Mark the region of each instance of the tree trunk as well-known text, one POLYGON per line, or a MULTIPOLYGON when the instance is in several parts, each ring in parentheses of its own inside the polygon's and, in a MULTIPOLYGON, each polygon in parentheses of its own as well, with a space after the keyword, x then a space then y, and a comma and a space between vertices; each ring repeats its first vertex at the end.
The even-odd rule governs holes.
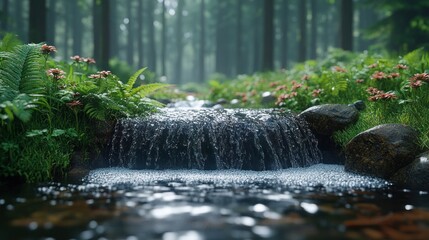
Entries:
POLYGON ((237 10, 236 17, 237 15, 236 32, 236 47, 235 45, 236 51, 236 74, 240 74, 244 73, 244 68, 242 58, 242 37, 243 33, 242 28, 242 11, 243 1, 241 0, 237 0, 237 7, 236 12, 237 10))
POLYGON ((353 49, 353 0, 342 0, 340 4, 341 8, 340 31, 340 48, 344 49, 345 50, 352 51, 353 49))
POLYGON ((217 5, 216 22, 216 63, 215 68, 217 73, 225 73, 224 64, 224 48, 223 35, 225 34, 224 30, 225 30, 224 24, 225 26, 224 19, 224 1, 219 1, 217 5))
POLYGON ((101 69, 107 70, 109 69, 110 49, 110 23, 109 25, 110 16, 109 18, 110 12, 110 7, 109 0, 101 0, 101 32, 100 36, 101 36, 100 42, 101 46, 101 51, 100 55, 101 59, 99 60, 101 69))
POLYGON ((126 50, 127 48, 127 61, 130 66, 134 66, 134 39, 135 41, 134 33, 135 29, 134 28, 134 20, 133 11, 132 0, 127 0, 127 17, 129 21, 128 23, 127 30, 128 35, 127 36, 127 45, 126 50))
POLYGON ((167 42, 166 35, 166 9, 165 0, 162 0, 162 27, 161 52, 161 72, 162 76, 165 76, 166 74, 166 40, 167 42))
POLYGON ((144 10, 143 1, 138 1, 137 12, 137 23, 136 25, 138 26, 137 33, 137 38, 138 58, 138 62, 139 68, 143 67, 144 63, 145 63, 144 58, 144 43, 143 34, 144 27, 143 12, 144 10))
POLYGON ((317 1, 312 0, 314 1, 311 1, 311 17, 312 15, 311 22, 311 30, 310 49, 310 59, 316 59, 317 57, 317 49, 318 29, 318 11, 320 11, 320 8, 319 10, 318 5, 319 1, 315 0, 317 1))
POLYGON ((72 27, 73 37, 73 51, 72 55, 81 55, 82 53, 82 40, 83 42, 82 33, 83 32, 82 19, 81 10, 78 4, 78 1, 71 1, 72 3, 72 11, 73 15, 72 20, 73 29, 72 27))
POLYGON ((198 71, 198 81, 202 83, 205 81, 205 0, 201 0, 200 11, 200 37, 199 62, 200 65, 198 71))
POLYGON ((255 1, 253 6, 255 14, 255 15, 253 19, 253 48, 254 53, 253 54, 253 67, 250 72, 260 71, 261 69, 261 56, 260 47, 261 39, 260 35, 261 35, 260 27, 261 17, 260 18, 261 12, 260 13, 261 5, 261 1, 255 1))
POLYGON ((300 0, 299 3, 299 44, 298 51, 299 49, 298 57, 298 61, 302 62, 306 60, 307 59, 306 54, 307 56, 307 0, 300 0))
POLYGON ((110 56, 110 48, 109 44, 110 34, 109 18, 110 12, 109 0, 93 0, 93 6, 94 40, 94 56, 96 59, 97 65, 100 69, 104 70, 108 70, 109 68, 108 64, 110 56))
POLYGON ((29 42, 37 43, 41 42, 46 41, 46 15, 47 17, 46 10, 46 0, 31 0, 30 2, 29 25, 29 42))
POLYGON ((0 27, 1 29, 0 33, 1 31, 6 32, 10 31, 9 30, 9 0, 3 0, 2 3, 2 11, 0 16, 1 23, 0 27))
POLYGON ((101 57, 100 55, 101 51, 101 47, 100 42, 101 37, 100 18, 101 10, 99 5, 98 0, 93 0, 93 4, 92 8, 93 12, 92 16, 93 20, 93 51, 94 51, 93 55, 96 61, 98 66, 99 66, 99 61, 101 61, 101 57))
POLYGON ((282 8, 281 23, 281 66, 282 68, 286 68, 288 63, 288 46, 289 40, 288 42, 289 20, 289 0, 283 0, 282 3, 281 10, 282 8))
POLYGON ((263 37, 264 35, 263 42, 263 70, 265 71, 269 71, 274 69, 274 13, 274 0, 264 0, 264 32, 263 37))
POLYGON ((148 6, 147 13, 148 13, 147 17, 147 21, 149 42, 148 43, 149 45, 148 50, 149 48, 148 57, 149 58, 148 65, 150 70, 154 72, 155 72, 157 71, 156 56, 155 31, 154 28, 154 13, 153 15, 154 7, 154 0, 150 0, 146 3, 148 3, 147 8, 148 6))
POLYGON ((177 52, 176 69, 174 75, 176 79, 176 81, 175 79, 176 84, 180 85, 182 80, 181 75, 182 77, 182 65, 183 45, 183 36, 182 25, 183 5, 183 0, 178 0, 177 12, 176 33, 176 46, 177 52))
POLYGON ((70 12, 72 8, 72 1, 67 0, 63 0, 63 6, 67 6, 63 9, 65 9, 64 14, 64 30, 63 45, 62 50, 64 54, 63 56, 66 60, 68 58, 69 54, 69 43, 71 28, 71 16, 72 14, 70 12))
POLYGON ((119 53, 119 41, 118 43, 119 37, 119 28, 117 12, 118 12, 118 1, 120 0, 110 0, 110 20, 109 20, 111 28, 110 31, 110 52, 111 56, 113 56, 118 57, 119 53))
MULTIPOLYGON (((47 44, 52 45, 56 45, 56 20, 57 13, 56 10, 57 0, 49 0, 49 3, 47 19, 47 44)), ((16 1, 16 3, 20 3, 19 9, 17 11, 16 16, 19 16, 18 12, 22 11, 22 1, 16 1)), ((23 28, 23 24, 21 23, 17 25, 18 29, 22 29, 23 28)), ((16 18, 21 20, 21 17, 16 18)), ((18 9, 18 4, 17 7, 18 9)))

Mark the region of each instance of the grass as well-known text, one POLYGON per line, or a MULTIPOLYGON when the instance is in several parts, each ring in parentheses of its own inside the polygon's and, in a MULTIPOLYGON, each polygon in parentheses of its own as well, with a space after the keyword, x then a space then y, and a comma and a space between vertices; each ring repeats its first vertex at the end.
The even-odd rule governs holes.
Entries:
POLYGON ((211 91, 210 98, 214 101, 220 98, 228 100, 237 99, 240 103, 229 107, 246 107, 255 108, 268 107, 287 108, 296 112, 300 112, 311 106, 328 103, 339 103, 348 104, 360 100, 365 101, 367 109, 361 113, 360 118, 356 125, 335 134, 336 141, 343 146, 358 133, 380 124, 387 123, 400 123, 412 126, 421 133, 421 146, 425 149, 429 148, 429 123, 424 119, 429 119, 429 58, 429 54, 422 49, 418 49, 401 57, 391 57, 365 53, 353 53, 336 50, 332 51, 327 58, 317 61, 309 61, 297 65, 291 69, 248 75, 243 75, 231 80, 211 80, 210 85, 211 91), (268 92, 278 100, 263 104, 262 94, 268 92))

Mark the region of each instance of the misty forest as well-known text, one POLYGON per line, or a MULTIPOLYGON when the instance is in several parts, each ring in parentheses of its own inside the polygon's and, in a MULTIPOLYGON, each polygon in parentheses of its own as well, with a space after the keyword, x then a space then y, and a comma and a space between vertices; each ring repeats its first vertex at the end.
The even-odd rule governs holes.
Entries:
POLYGON ((2 0, 1 25, 2 33, 11 32, 17 35, 20 41, 37 43, 42 42, 55 46, 59 49, 55 57, 62 60, 68 60, 70 56, 78 55, 96 58, 98 67, 105 69, 124 67, 133 70, 145 66, 159 78, 169 83, 180 84, 191 82, 203 83, 215 74, 222 74, 229 77, 257 72, 291 67, 295 63, 326 56, 330 48, 339 48, 350 51, 385 50, 396 52, 411 51, 427 43, 427 20, 424 9, 419 8, 420 0, 402 7, 400 1, 392 1, 314 0, 224 0, 220 1, 200 0, 164 0, 154 1, 78 0, 74 1, 48 0, 14 1, 2 0))

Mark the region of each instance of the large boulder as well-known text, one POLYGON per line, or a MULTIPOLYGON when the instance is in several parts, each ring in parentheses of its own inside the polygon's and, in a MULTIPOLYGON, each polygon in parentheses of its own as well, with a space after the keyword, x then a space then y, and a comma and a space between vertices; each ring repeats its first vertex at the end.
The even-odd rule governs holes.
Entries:
POLYGON ((345 170, 348 171, 383 178, 389 178, 401 168, 412 162, 414 158, 420 150, 418 142, 418 133, 412 128, 408 126, 400 124, 385 124, 374 127, 355 136, 346 146, 345 151, 345 170))
POLYGON ((429 191, 429 151, 418 156, 413 162, 402 168, 396 173, 395 173, 391 179, 391 181, 397 185, 408 188, 415 189, 424 190, 429 191))
POLYGON ((342 130, 354 123, 358 120, 359 115, 358 111, 354 105, 334 104, 324 104, 322 105, 314 106, 307 109, 298 115, 305 119, 314 133, 322 135, 329 136, 334 132, 338 130, 342 130))

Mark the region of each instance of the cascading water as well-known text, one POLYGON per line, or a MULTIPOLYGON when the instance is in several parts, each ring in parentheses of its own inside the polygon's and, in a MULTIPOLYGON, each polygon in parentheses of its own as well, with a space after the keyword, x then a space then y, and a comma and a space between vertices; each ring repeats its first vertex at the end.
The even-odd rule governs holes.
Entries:
POLYGON ((320 162, 321 155, 317 147, 317 142, 304 121, 287 112, 272 110, 258 110, 230 109, 226 110, 200 109, 162 109, 160 112, 146 118, 123 119, 117 122, 110 146, 109 161, 110 166, 117 166, 138 169, 233 169, 254 170, 273 170, 294 167, 300 167, 312 165, 320 162))

